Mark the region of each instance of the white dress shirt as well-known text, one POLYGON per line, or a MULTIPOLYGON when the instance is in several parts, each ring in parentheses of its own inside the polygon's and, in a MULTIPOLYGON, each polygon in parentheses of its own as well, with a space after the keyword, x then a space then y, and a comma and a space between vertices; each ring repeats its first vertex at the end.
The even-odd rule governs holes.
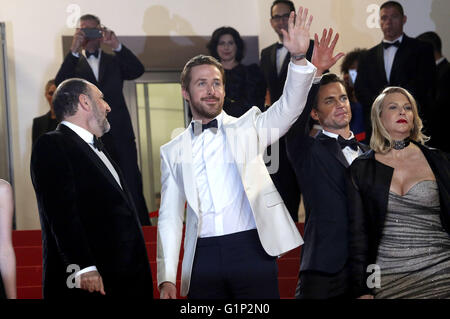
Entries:
POLYGON ((192 153, 193 159, 194 177, 198 193, 200 210, 199 223, 199 237, 205 237, 220 236, 248 230, 255 229, 256 227, 252 211, 233 157, 226 140, 226 136, 222 128, 223 113, 216 117, 218 124, 218 130, 208 129, 196 136, 191 128, 192 140, 192 153))
MULTIPOLYGON (((87 59, 85 50, 82 50, 82 53, 92 70, 97 82, 99 81, 99 69, 100 61, 102 53, 102 51, 99 47, 98 52, 99 50, 98 57, 91 55, 87 59)), ((119 43, 119 45, 117 49, 113 50, 113 51, 117 52, 121 51, 122 47, 122 43, 119 43)), ((72 52, 72 53, 75 57, 79 58, 79 54, 77 51, 76 53, 72 52)))
POLYGON ((284 61, 288 53, 288 49, 287 48, 283 46, 283 47, 277 49, 276 60, 277 74, 279 75, 281 71, 284 61))
MULTIPOLYGON (((122 188, 119 177, 116 171, 111 163, 104 153, 99 150, 93 146, 93 134, 81 127, 77 125, 67 121, 62 121, 61 123, 69 128, 73 131, 91 147, 91 148, 99 157, 111 173, 121 188, 122 188)), ((75 273, 75 287, 80 289, 80 275, 87 272, 93 271, 97 271, 96 266, 89 266, 75 273)))
POLYGON ((99 49, 98 56, 98 57, 93 56, 95 55, 90 55, 88 59, 86 56, 86 54, 85 50, 83 50, 83 54, 86 58, 86 60, 91 68, 95 77, 98 83, 99 77, 99 68, 102 51, 103 50, 99 49))
MULTIPOLYGON (((385 49, 383 49, 384 53, 384 63, 388 84, 390 81, 390 77, 395 56, 398 50, 398 47, 394 46, 390 46, 389 48, 385 49)), ((393 43, 397 41, 402 42, 403 36, 402 34, 401 36, 393 41, 391 41, 383 40, 383 43, 393 43)))
MULTIPOLYGON (((346 159, 350 166, 354 160, 363 153, 363 152, 359 146, 357 151, 354 150, 348 146, 341 150, 346 159)), ((323 130, 322 129, 322 133, 332 138, 338 139, 339 135, 323 130)), ((354 138, 354 136, 353 132, 350 132, 351 134, 349 138, 346 138, 346 140, 350 140, 350 139, 354 138)))

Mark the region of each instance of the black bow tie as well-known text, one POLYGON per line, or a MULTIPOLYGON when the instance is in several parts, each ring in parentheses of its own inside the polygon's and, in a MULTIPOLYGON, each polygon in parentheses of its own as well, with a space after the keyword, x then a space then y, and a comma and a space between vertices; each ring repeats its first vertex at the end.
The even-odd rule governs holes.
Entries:
POLYGON ((95 149, 96 147, 98 151, 103 151, 104 149, 104 145, 100 138, 97 138, 94 134, 93 139, 93 145, 95 149))
MULTIPOLYGON (((214 134, 217 131, 218 125, 217 119, 215 119, 205 124, 203 124, 201 125, 202 129, 201 132, 202 132, 207 129, 213 128, 217 129, 214 131, 213 129, 214 134)), ((199 123, 194 121, 193 123, 192 121, 192 128, 195 135, 198 131, 200 134, 200 129, 199 131, 200 126, 199 123)))
POLYGON ((88 57, 93 56, 96 58, 98 58, 99 52, 99 50, 96 50, 93 52, 92 53, 86 50, 85 52, 86 56, 86 58, 90 58, 88 57))
POLYGON ((389 47, 394 46, 398 48, 400 45, 401 44, 399 40, 396 41, 392 43, 387 42, 383 42, 383 47, 384 49, 388 49, 389 47))
POLYGON ((355 137, 352 138, 348 140, 344 139, 343 137, 339 135, 338 140, 337 140, 341 147, 341 149, 343 149, 348 146, 349 147, 353 150, 356 151, 358 150, 358 142, 355 137))
POLYGON ((276 46, 278 50, 279 49, 280 49, 284 47, 285 46, 281 43, 277 42, 276 46))

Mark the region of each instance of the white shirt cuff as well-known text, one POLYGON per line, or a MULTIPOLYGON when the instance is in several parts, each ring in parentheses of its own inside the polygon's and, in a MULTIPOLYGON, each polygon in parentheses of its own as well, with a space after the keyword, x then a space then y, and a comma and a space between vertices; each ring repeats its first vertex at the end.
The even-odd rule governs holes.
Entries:
POLYGON ((119 44, 118 48, 113 50, 113 51, 118 52, 120 52, 122 48, 122 44, 119 42, 119 44))
POLYGON ((76 288, 80 288, 80 276, 85 273, 92 271, 98 271, 96 267, 97 266, 90 266, 78 271, 75 275, 75 286, 76 288))
POLYGON ((80 53, 78 52, 71 52, 73 56, 79 58, 80 57, 80 53))
POLYGON ((315 76, 313 80, 313 84, 319 84, 322 78, 322 76, 315 76))
POLYGON ((295 64, 291 61, 289 62, 290 68, 294 70, 295 71, 303 73, 311 73, 311 71, 316 70, 316 67, 307 60, 306 59, 307 65, 299 65, 295 64))

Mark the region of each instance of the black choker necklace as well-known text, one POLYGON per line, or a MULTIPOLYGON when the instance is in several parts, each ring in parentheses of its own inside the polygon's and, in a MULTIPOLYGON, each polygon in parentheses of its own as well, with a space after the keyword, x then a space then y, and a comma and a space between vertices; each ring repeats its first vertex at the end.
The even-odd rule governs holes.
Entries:
POLYGON ((410 139, 408 138, 399 141, 393 140, 392 145, 393 149, 397 150, 401 150, 407 147, 410 143, 410 139))

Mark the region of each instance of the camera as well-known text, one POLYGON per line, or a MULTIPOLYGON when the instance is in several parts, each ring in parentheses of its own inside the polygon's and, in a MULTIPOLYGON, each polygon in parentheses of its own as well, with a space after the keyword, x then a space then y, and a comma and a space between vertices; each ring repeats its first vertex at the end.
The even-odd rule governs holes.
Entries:
POLYGON ((81 29, 84 33, 86 38, 93 39, 101 38, 103 36, 102 34, 102 30, 95 28, 83 28, 81 29))

